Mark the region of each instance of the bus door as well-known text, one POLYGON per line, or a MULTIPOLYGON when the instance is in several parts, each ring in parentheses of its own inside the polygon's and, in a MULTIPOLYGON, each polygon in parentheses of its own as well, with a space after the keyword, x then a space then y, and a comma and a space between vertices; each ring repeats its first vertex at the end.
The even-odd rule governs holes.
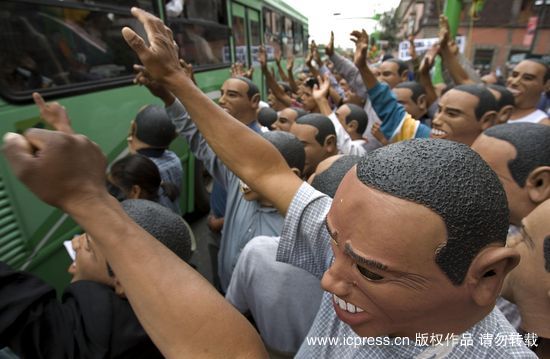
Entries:
MULTIPOLYGON (((239 62, 248 67, 253 66, 257 68, 259 66, 258 57, 258 49, 261 44, 261 38, 260 15, 259 11, 236 2, 232 2, 231 6, 232 22, 233 44, 235 57, 233 62, 239 62)), ((262 79, 261 72, 258 68, 253 75, 254 83, 261 84, 262 79)))

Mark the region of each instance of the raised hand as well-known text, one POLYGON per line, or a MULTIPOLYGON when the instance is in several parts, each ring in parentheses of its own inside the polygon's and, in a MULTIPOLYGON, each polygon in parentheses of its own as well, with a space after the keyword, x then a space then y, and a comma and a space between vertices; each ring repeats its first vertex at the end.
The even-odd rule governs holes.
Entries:
POLYGON ((286 67, 287 71, 291 71, 293 70, 294 62, 294 57, 291 55, 289 55, 287 59, 286 67))
POLYGON ((136 72, 136 75, 133 81, 137 84, 141 85, 146 86, 151 93, 155 96, 161 99, 167 106, 173 103, 174 97, 170 91, 163 85, 160 82, 153 79, 148 71, 144 66, 140 65, 134 65, 133 67, 136 72))
POLYGON ((84 136, 33 128, 28 130, 22 135, 7 133, 4 137, 3 152, 15 175, 33 192, 42 200, 51 205, 61 208, 66 212, 70 212, 70 207, 81 206, 85 203, 107 195, 105 177, 107 162, 99 147, 84 136))
POLYGON ((261 45, 258 49, 258 61, 263 69, 267 67, 267 56, 265 48, 262 46, 261 45))
POLYGON ((57 102, 46 103, 43 98, 39 93, 35 92, 32 95, 32 96, 35 103, 39 109, 41 117, 50 125, 55 129, 62 132, 73 134, 74 132, 71 126, 71 122, 65 109, 66 108, 62 106, 57 102))
POLYGON ((133 16, 137 18, 144 26, 150 44, 148 47, 144 40, 131 29, 127 27, 122 28, 122 34, 127 43, 137 55, 150 74, 151 78, 161 82, 175 74, 184 71, 180 65, 178 55, 178 47, 173 38, 172 32, 160 19, 145 11, 134 7, 131 10, 133 16))
POLYGON ((388 145, 388 141, 382 132, 380 128, 380 124, 377 122, 375 122, 372 127, 371 130, 372 135, 381 143, 384 145, 388 145))
POLYGON ((325 54, 328 56, 332 56, 334 53, 334 34, 332 30, 331 32, 330 39, 328 44, 325 47, 325 54))
POLYGON ((419 70, 420 73, 429 73, 434 64, 435 58, 437 55, 439 51, 439 44, 434 44, 426 53, 423 58, 420 65, 419 70))
POLYGON ((359 68, 367 68, 367 55, 369 43, 369 36, 363 28, 362 31, 355 30, 351 34, 351 40, 355 43, 356 47, 354 55, 354 64, 359 68))
POLYGON ((312 90, 312 94, 315 100, 317 101, 322 100, 327 98, 328 93, 330 89, 330 81, 327 73, 325 76, 319 76, 317 77, 319 84, 315 84, 312 90))
POLYGON ((443 15, 440 15, 439 20, 439 35, 438 33, 440 49, 441 48, 447 48, 449 44, 450 38, 450 29, 447 17, 443 15))

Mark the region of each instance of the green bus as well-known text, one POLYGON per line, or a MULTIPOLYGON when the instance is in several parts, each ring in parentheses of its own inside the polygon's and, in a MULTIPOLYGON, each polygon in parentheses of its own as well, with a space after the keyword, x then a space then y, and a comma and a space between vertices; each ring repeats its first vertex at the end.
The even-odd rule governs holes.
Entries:
MULTIPOLYGON (((138 61, 122 38, 120 31, 123 26, 129 26, 144 36, 144 30, 129 12, 130 6, 138 6, 161 17, 173 30, 182 58, 193 65, 198 86, 214 101, 220 96, 219 90, 224 80, 229 77, 231 63, 238 61, 257 68, 257 48, 264 43, 271 61, 276 51, 285 56, 292 54, 300 65, 307 46, 308 32, 307 19, 281 0, 172 0, 168 5, 162 0, 1 0, 0 6, 0 133, 21 132, 30 127, 45 127, 31 98, 32 92, 38 91, 49 101, 59 101, 67 110, 75 130, 98 143, 111 162, 128 153, 126 140, 130 122, 143 104, 161 103, 151 96, 146 89, 133 85, 132 65, 138 61)), ((14 267, 33 272, 60 290, 70 280, 66 269, 71 262, 61 244, 80 231, 76 223, 64 213, 42 203, 13 176, 4 158, 0 155, 0 259, 14 267)), ((172 149, 180 156, 185 173, 180 206, 183 212, 189 213, 209 202, 202 185, 202 172, 182 139, 173 142, 172 149)), ((265 93, 265 84, 258 68, 253 79, 265 93)))

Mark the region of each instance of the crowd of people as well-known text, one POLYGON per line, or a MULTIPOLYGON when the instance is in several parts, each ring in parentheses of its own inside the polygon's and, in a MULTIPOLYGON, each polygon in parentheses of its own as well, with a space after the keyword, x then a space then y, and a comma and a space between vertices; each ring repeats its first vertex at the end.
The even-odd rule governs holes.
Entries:
POLYGON ((42 116, 56 131, 30 129, 22 135, 9 133, 4 136, 4 155, 18 178, 44 202, 58 207, 75 219, 86 232, 72 241, 77 256, 69 269, 74 278, 59 302, 50 286, 30 274, 0 264, 0 346, 7 346, 22 357, 138 357, 461 358, 550 358, 550 122, 548 108, 538 109, 550 96, 550 68, 539 59, 526 59, 516 65, 505 84, 477 82, 459 60, 446 18, 441 16, 439 42, 422 57, 406 63, 390 56, 375 64, 368 63, 369 36, 364 30, 351 33, 356 48, 351 59, 335 51, 332 33, 323 58, 316 44, 311 45, 303 71, 294 72, 292 60, 283 68, 277 58, 279 78, 269 67, 265 49, 259 48, 258 60, 269 91, 265 102, 249 71, 237 64, 223 85, 218 103, 213 102, 196 86, 191 67, 180 58, 171 32, 159 18, 134 7, 131 13, 144 25, 149 43, 127 27, 121 34, 140 59, 135 80, 163 102, 164 106, 144 105, 130 125, 128 140, 130 154, 107 167, 106 159, 97 145, 72 130, 70 118, 59 103, 46 103, 37 92, 33 96, 42 116), (217 264, 217 278, 212 285, 189 264, 193 237, 177 206, 182 178, 181 162, 168 147, 180 135, 216 181, 209 227, 221 233, 217 264), (430 72, 438 55, 451 80, 443 86, 433 85, 430 72))

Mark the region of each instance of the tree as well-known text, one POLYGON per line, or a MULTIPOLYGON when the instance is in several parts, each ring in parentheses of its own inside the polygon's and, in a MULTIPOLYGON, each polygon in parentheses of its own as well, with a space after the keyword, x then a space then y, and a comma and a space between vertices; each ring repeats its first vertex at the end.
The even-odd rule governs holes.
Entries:
POLYGON ((382 40, 387 41, 388 45, 388 50, 396 50, 399 40, 397 37, 397 33, 399 32, 398 21, 394 10, 391 10, 382 14, 381 14, 379 22, 380 30, 379 35, 379 39, 382 40))

